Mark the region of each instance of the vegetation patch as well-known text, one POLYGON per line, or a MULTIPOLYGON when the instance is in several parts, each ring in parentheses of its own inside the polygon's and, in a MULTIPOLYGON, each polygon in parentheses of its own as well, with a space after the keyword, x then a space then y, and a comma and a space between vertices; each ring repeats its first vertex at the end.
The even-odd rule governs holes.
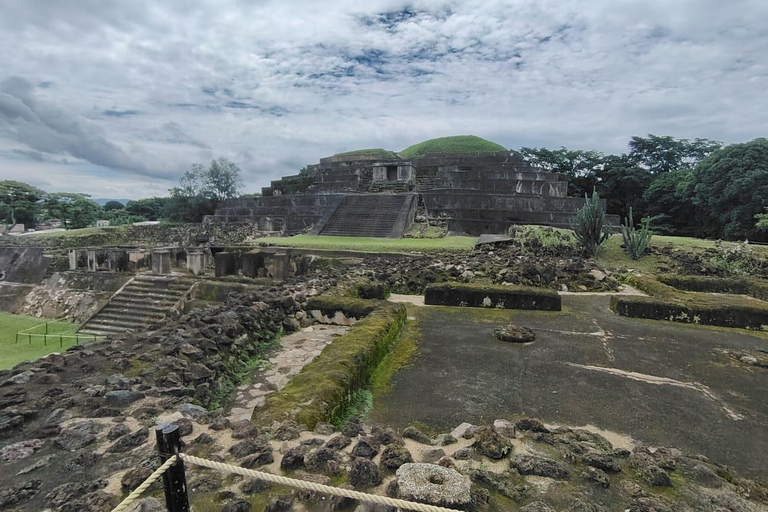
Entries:
POLYGON ((297 235, 292 237, 270 239, 266 242, 263 238, 258 242, 263 245, 269 245, 315 249, 343 250, 378 253, 407 252, 462 251, 470 252, 476 243, 476 237, 458 236, 448 236, 440 238, 410 238, 392 239, 369 237, 342 237, 297 235))
POLYGON ((459 135, 432 139, 421 142, 408 147, 399 153, 400 157, 406 159, 422 157, 430 154, 451 153, 480 153, 501 152, 506 151, 505 147, 498 144, 473 135, 459 135))
POLYGON ((390 295, 390 289, 388 284, 384 282, 364 281, 366 282, 357 283, 353 290, 354 296, 363 299, 369 299, 386 300, 390 295))
POLYGON ((748 295, 763 301, 768 301, 768 282, 752 278, 726 278, 694 276, 662 275, 657 277, 660 282, 681 290, 696 292, 702 292, 732 294, 748 295))
POLYGON ((319 422, 328 421, 333 422, 345 417, 346 411, 357 395, 358 390, 363 389, 368 383, 374 370, 395 343, 406 320, 405 306, 375 301, 372 306, 376 310, 358 322, 346 333, 325 348, 322 353, 309 364, 281 390, 268 396, 264 407, 255 414, 253 420, 264 425, 291 419, 312 428, 319 422))
POLYGON ((355 297, 350 297, 333 294, 326 294, 315 297, 311 297, 308 302, 308 310, 313 311, 318 310, 325 316, 332 317, 338 312, 342 312, 345 316, 357 319, 361 319, 367 316, 377 309, 380 303, 376 301, 362 299, 355 297))
MULTIPOLYGON (((687 323, 756 329, 764 329, 768 324, 768 303, 756 299, 736 295, 720 294, 716 295, 680 290, 651 277, 629 276, 627 283, 651 295, 650 297, 632 296, 612 296, 611 301, 611 308, 617 313, 623 316, 674 321, 687 323)), ((691 281, 679 277, 678 284, 691 281)))
POLYGON ((376 158, 383 159, 393 159, 397 158, 397 154, 395 152, 391 151, 381 148, 373 148, 371 149, 362 149, 339 153, 333 156, 356 156, 376 158))
MULTIPOLYGON (((73 323, 56 321, 48 322, 44 319, 33 317, 0 312, 0 370, 11 368, 20 362, 33 361, 54 352, 61 352, 76 344, 76 338, 63 338, 63 336, 74 336, 79 326, 73 323), (15 335, 22 330, 37 334, 49 333, 47 337, 39 336, 27 336, 21 333, 17 344, 15 335), (62 335, 61 344, 58 338, 62 335), (47 324, 47 329, 41 325, 47 324)), ((90 341, 84 335, 80 342, 90 341)))
POLYGON ((427 286, 425 293, 425 304, 432 305, 479 307, 503 309, 517 309, 557 311, 561 310, 561 299, 557 292, 546 289, 518 286, 499 286, 480 284, 440 283, 427 286))

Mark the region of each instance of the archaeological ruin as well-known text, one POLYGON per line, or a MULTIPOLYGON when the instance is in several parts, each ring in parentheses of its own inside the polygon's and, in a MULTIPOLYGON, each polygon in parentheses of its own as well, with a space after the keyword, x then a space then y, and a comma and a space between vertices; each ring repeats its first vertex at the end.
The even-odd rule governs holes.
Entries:
MULTIPOLYGON (((573 215, 584 203, 584 198, 568 197, 568 183, 563 176, 526 165, 520 157, 507 151, 475 154, 465 153, 434 153, 403 160, 396 153, 368 152, 344 153, 321 159, 319 163, 307 167, 304 173, 283 178, 262 189, 262 197, 227 201, 205 222, 255 222, 261 230, 288 235, 304 232, 325 236, 363 236, 400 238, 419 213, 428 223, 444 225, 451 234, 479 235, 485 233, 503 234, 513 224, 536 224, 568 228, 573 215)), ((618 226, 618 217, 609 216, 609 222, 618 226)))

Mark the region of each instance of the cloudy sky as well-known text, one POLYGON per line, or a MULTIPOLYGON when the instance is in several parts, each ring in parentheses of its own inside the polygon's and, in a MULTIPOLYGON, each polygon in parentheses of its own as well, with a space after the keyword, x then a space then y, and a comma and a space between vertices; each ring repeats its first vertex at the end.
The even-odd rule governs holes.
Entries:
POLYGON ((0 0, 0 179, 18 179, 51 191, 87 192, 95 197, 134 198, 163 195, 191 164, 223 156, 241 165, 249 192, 324 156, 351 149, 378 147, 397 150, 424 139, 453 134, 476 134, 515 149, 524 146, 570 147, 622 153, 631 135, 663 134, 686 138, 705 137, 732 143, 768 135, 768 3, 764 0, 592 0, 468 1, 322 0, 214 0, 193 2, 177 0, 0 0))

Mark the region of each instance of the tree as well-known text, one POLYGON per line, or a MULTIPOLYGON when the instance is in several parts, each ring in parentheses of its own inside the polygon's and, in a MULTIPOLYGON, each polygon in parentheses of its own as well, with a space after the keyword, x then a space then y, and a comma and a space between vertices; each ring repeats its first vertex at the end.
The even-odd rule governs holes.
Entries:
POLYGON ((202 172, 200 179, 202 185, 201 190, 202 195, 208 199, 217 203, 227 199, 236 198, 240 189, 243 185, 240 168, 235 163, 231 162, 224 158, 220 158, 217 160, 212 161, 210 167, 202 172))
POLYGON ((47 195, 44 201, 44 208, 48 215, 60 219, 66 229, 75 229, 87 227, 93 225, 102 215, 102 207, 90 199, 88 195, 75 193, 53 193, 47 195))
MULTIPOLYGON (((604 158, 602 167, 594 171, 594 187, 606 201, 606 212, 616 214, 623 218, 627 217, 632 205, 641 205, 643 195, 653 178, 649 171, 636 165, 627 155, 616 156, 610 154, 604 158)), ((644 210, 643 206, 636 206, 634 210, 639 211, 638 219, 643 216, 644 210)))
POLYGON ((110 200, 105 203, 102 208, 106 212, 110 212, 110 211, 123 209, 124 207, 123 203, 122 203, 118 201, 110 200))
POLYGON ((728 146, 716 151, 702 161, 693 172, 691 179, 692 201, 697 210, 698 231, 700 235, 729 239, 748 239, 762 241, 768 240, 766 233, 755 228, 755 215, 763 213, 768 195, 768 138, 759 138, 749 142, 728 146))
POLYGON ((643 194, 642 203, 644 207, 644 214, 649 220, 655 232, 663 234, 674 234, 684 236, 691 236, 695 234, 695 223, 696 215, 692 200, 691 182, 692 171, 679 170, 656 175, 653 180, 643 194))
POLYGON ((134 215, 123 209, 111 210, 113 211, 107 212, 106 216, 109 221, 111 226, 116 226, 123 225, 132 224, 136 222, 141 222, 149 220, 146 217, 134 215))
POLYGON ((153 197, 128 202, 125 207, 126 212, 133 216, 146 218, 146 220, 155 221, 161 218, 166 207, 170 200, 170 198, 164 197, 153 197))
POLYGON ((0 181, 0 214, 6 223, 14 224, 21 223, 28 227, 33 227, 35 223, 35 217, 39 210, 39 201, 46 195, 43 191, 25 183, 9 180, 4 181, 0 181))
POLYGON ((721 142, 697 138, 692 141, 687 139, 676 139, 670 136, 658 136, 650 134, 646 137, 633 136, 629 143, 630 150, 628 156, 633 162, 646 168, 652 173, 669 172, 675 170, 693 169, 701 160, 722 146, 721 142))
POLYGON ((541 168, 548 172, 553 172, 562 174, 569 178, 569 194, 581 196, 594 188, 594 173, 603 166, 604 155, 597 151, 571 150, 564 147, 557 149, 523 147, 518 153, 528 165, 541 168))
POLYGON ((768 231, 768 207, 765 208, 765 213, 760 213, 755 215, 755 219, 758 221, 755 226, 756 229, 763 231, 768 231))

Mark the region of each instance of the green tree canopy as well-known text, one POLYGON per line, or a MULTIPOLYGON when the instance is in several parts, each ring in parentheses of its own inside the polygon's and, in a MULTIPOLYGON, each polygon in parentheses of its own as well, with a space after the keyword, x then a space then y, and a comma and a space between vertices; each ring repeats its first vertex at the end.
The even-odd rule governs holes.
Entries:
POLYGON ((106 212, 112 211, 115 210, 123 209, 124 207, 123 203, 114 200, 110 200, 105 203, 102 208, 106 212))
POLYGON ((146 220, 155 221, 160 219, 170 199, 166 197, 153 197, 128 202, 125 207, 126 212, 131 215, 137 217, 141 217, 146 220))
POLYGON ((768 240, 766 233, 755 228, 755 216, 764 212, 768 195, 768 138, 759 138, 746 143, 730 145, 714 152, 696 167, 691 178, 692 200, 697 209, 698 230, 700 235, 733 239, 768 240))
POLYGON ((678 170, 656 175, 653 180, 643 194, 642 201, 645 216, 650 219, 651 226, 655 232, 663 234, 675 234, 687 236, 694 236, 695 212, 693 205, 690 184, 692 176, 692 171, 684 170, 678 170))
POLYGON ((6 223, 14 224, 21 223, 28 227, 33 227, 35 222, 35 217, 39 210, 39 201, 45 196, 45 192, 28 184, 10 180, 0 181, 0 214, 6 223))
POLYGON ((103 212, 101 206, 88 198, 91 197, 85 194, 69 193, 52 193, 47 195, 44 201, 44 209, 50 217, 59 218, 66 229, 75 229, 87 227, 92 225, 101 217, 103 212))
POLYGON ((721 142, 697 138, 693 140, 675 138, 670 136, 657 136, 649 133, 647 137, 633 136, 628 144, 630 149, 628 156, 633 162, 646 168, 652 173, 669 172, 675 170, 693 169, 701 160, 722 146, 721 142))

